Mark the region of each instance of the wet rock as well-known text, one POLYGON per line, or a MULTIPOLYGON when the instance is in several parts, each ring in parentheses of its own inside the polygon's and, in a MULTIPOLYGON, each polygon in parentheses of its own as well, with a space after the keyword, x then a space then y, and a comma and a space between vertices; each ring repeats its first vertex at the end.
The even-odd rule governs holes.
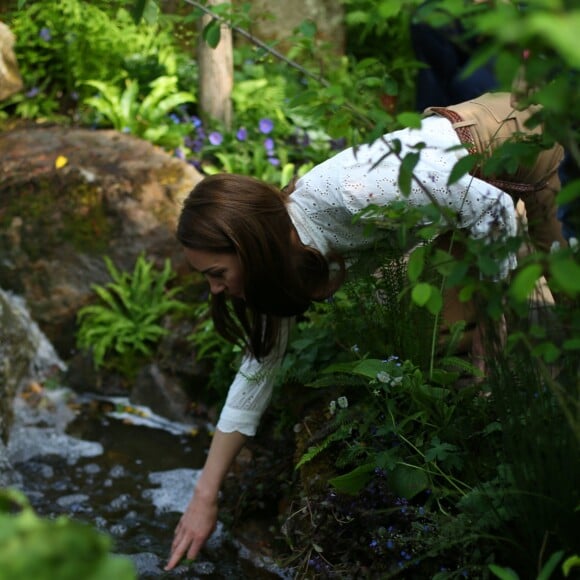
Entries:
POLYGON ((163 575, 163 563, 157 555, 152 553, 142 553, 138 554, 133 554, 129 556, 134 563, 137 573, 140 578, 146 576, 159 576, 163 575))
POLYGON ((139 373, 130 396, 130 402, 135 405, 142 405, 148 407, 163 417, 181 423, 189 421, 188 415, 189 401, 185 393, 178 383, 162 372, 156 364, 146 365, 139 373))
POLYGON ((46 339, 29 316, 25 301, 11 292, 7 292, 0 288, 0 434, 3 441, 7 441, 13 418, 13 400, 18 389, 28 382, 48 374, 53 370, 62 370, 64 366, 46 339))
POLYGON ((99 131, 75 128, 33 126, 0 133, 0 173, 3 177, 0 187, 0 279, 3 287, 22 295, 27 299, 32 316, 63 358, 68 359, 73 351, 76 312, 92 298, 91 284, 104 284, 110 279, 102 258, 108 254, 118 268, 131 271, 141 251, 161 264, 168 256, 176 269, 184 268, 182 254, 174 237, 175 222, 183 199, 202 177, 192 166, 145 141, 111 130, 99 131))

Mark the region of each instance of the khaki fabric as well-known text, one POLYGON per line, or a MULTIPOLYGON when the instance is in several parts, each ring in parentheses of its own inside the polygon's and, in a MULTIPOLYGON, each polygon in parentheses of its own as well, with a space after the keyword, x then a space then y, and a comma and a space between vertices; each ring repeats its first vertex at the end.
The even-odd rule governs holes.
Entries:
MULTIPOLYGON (((558 169, 564 154, 563 148, 558 143, 549 149, 542 150, 532 166, 520 166, 515 173, 507 175, 481 176, 475 170, 474 175, 496 185, 495 179, 505 181, 503 189, 512 196, 515 205, 520 198, 525 206, 528 229, 532 243, 540 250, 549 251, 553 242, 557 241, 563 246, 567 245, 562 233, 561 225, 556 215, 555 197, 560 188, 558 169), (530 191, 525 191, 524 183, 530 191)), ((522 140, 542 133, 542 125, 530 129, 525 126, 526 121, 539 109, 535 106, 524 110, 514 110, 510 93, 504 93, 489 93, 475 99, 447 107, 430 107, 423 112, 426 116, 436 114, 449 118, 445 111, 451 111, 451 116, 461 120, 454 120, 452 124, 463 142, 468 143, 470 152, 482 154, 484 158, 490 155, 501 145, 507 141, 522 140)))

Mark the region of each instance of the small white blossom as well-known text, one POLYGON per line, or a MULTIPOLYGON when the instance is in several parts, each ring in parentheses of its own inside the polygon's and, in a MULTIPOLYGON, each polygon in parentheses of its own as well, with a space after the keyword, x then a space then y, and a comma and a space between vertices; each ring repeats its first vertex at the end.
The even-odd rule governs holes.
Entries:
POLYGON ((560 250, 560 243, 557 241, 553 241, 551 245, 550 252, 550 253, 554 253, 560 250))
POLYGON ((356 344, 351 347, 351 351, 355 353, 358 353, 359 351, 360 350, 358 345, 356 344))
POLYGON ((571 237, 568 241, 570 248, 575 251, 578 249, 579 243, 577 238, 575 237, 571 237))
POLYGON ((384 371, 380 371, 377 375, 377 379, 378 381, 386 384, 390 384, 391 380, 391 379, 390 375, 386 372, 384 371))
POLYGON ((342 396, 337 399, 338 406, 343 409, 347 408, 348 406, 348 400, 346 396, 342 396))
POLYGON ((336 411, 336 401, 334 400, 332 400, 329 405, 329 411, 331 415, 334 415, 336 411))
POLYGON ((403 380, 403 377, 401 376, 397 377, 393 377, 391 381, 391 385, 394 386, 401 384, 403 380))

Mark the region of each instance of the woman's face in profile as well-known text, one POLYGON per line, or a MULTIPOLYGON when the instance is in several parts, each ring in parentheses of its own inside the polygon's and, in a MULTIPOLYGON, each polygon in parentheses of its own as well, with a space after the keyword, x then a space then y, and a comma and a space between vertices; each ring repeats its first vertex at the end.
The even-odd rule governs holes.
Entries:
POLYGON ((184 248, 186 258, 191 267, 205 276, 209 284, 211 293, 215 295, 225 293, 228 297, 232 297, 244 299, 244 287, 241 263, 236 253, 214 253, 214 252, 184 248))

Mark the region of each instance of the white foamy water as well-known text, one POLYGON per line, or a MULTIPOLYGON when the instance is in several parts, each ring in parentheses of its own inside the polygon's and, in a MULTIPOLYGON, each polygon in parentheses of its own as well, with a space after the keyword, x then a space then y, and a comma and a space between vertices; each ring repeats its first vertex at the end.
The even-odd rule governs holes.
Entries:
POLYGON ((148 478, 150 482, 159 486, 144 492, 155 506, 157 510, 163 512, 167 511, 183 513, 185 510, 191 498, 196 484, 202 470, 181 468, 167 471, 150 473, 148 478))
MULTIPOLYGON (((183 468, 166 471, 150 473, 148 478, 150 482, 160 487, 147 490, 143 492, 143 497, 150 500, 153 504, 158 512, 163 512, 168 511, 182 514, 185 510, 193 494, 195 486, 202 470, 196 470, 183 468)), ((209 549, 216 549, 220 547, 224 540, 224 528, 222 523, 218 521, 215 530, 208 540, 206 544, 209 549)))

